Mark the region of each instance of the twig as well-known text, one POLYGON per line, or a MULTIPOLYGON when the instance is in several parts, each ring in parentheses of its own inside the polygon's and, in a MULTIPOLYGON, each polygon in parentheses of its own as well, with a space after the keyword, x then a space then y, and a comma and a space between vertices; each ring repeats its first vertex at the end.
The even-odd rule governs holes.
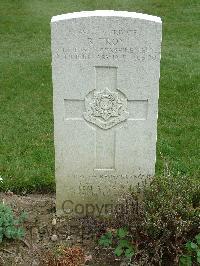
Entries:
POLYGON ((1 255, 0 258, 2 260, 3 266, 5 263, 5 262, 3 258, 2 257, 1 255))
POLYGON ((6 249, 0 248, 0 250, 6 252, 10 254, 15 255, 14 253, 6 249))
POLYGON ((27 245, 28 249, 30 249, 30 245, 27 243, 28 242, 22 239, 19 240, 24 243, 26 247, 27 245))

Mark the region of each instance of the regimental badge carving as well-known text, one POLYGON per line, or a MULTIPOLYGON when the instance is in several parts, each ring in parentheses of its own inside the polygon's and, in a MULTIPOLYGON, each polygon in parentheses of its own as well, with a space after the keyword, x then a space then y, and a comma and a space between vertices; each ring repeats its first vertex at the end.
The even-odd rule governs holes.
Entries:
POLYGON ((108 129, 123 121, 127 119, 129 114, 127 111, 127 99, 125 95, 123 93, 118 90, 115 92, 111 91, 107 88, 103 89, 105 90, 100 91, 94 90, 89 93, 85 98, 85 103, 86 113, 85 111, 83 115, 85 119, 85 120, 98 126, 103 129, 108 129))

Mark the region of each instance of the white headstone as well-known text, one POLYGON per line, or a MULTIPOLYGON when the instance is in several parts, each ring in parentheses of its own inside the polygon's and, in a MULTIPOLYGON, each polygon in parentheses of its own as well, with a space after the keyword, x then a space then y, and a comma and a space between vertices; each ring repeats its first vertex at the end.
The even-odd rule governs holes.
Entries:
POLYGON ((162 25, 159 17, 129 12, 104 11, 97 11, 73 13, 53 17, 51 22, 52 34, 52 59, 54 100, 54 121, 55 145, 57 214, 65 212, 73 215, 91 213, 107 213, 106 208, 115 203, 119 195, 148 176, 153 176, 155 172, 157 126, 160 65, 160 57, 162 25))

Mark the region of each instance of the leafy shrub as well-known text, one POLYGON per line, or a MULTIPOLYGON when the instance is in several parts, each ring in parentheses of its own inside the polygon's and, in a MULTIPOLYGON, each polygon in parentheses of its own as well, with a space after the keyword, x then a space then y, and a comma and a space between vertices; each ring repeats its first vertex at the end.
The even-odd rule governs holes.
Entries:
POLYGON ((115 223, 112 227, 122 227, 127 226, 133 238, 137 244, 137 248, 138 252, 134 258, 142 264, 155 265, 160 264, 165 265, 166 262, 171 265, 178 264, 179 258, 185 243, 199 232, 200 220, 200 179, 193 177, 184 177, 178 176, 174 177, 170 176, 164 176, 162 177, 156 177, 149 183, 144 184, 131 192, 132 193, 124 198, 123 208, 115 211, 115 223))
POLYGON ((101 237, 99 240, 99 244, 105 247, 110 247, 108 246, 114 245, 115 246, 114 253, 116 256, 120 256, 125 255, 126 258, 131 259, 134 255, 135 252, 132 243, 128 240, 129 234, 128 236, 129 232, 125 229, 123 228, 119 228, 116 232, 113 232, 109 231, 103 235, 101 237))
POLYGON ((179 265, 182 266, 192 266, 194 262, 200 265, 200 233, 197 235, 196 235, 193 241, 188 241, 185 246, 186 252, 186 254, 181 256, 180 255, 179 265))
POLYGON ((26 220, 27 216, 25 212, 24 212, 17 218, 14 217, 13 210, 8 206, 2 203, 0 203, 0 242, 4 241, 3 240, 3 238, 14 239, 20 239, 24 237, 25 232, 23 227, 22 226, 23 222, 26 220))
POLYGON ((150 186, 144 189, 145 214, 148 235, 159 243, 158 247, 161 258, 169 260, 171 257, 172 263, 178 261, 179 253, 182 248, 183 243, 192 236, 198 233, 200 222, 200 202, 198 201, 200 193, 200 180, 196 178, 179 176, 175 177, 168 176, 166 177, 156 177, 150 186))
POLYGON ((197 232, 199 218, 200 212, 199 206, 200 202, 195 199, 200 198, 200 180, 198 179, 186 177, 174 177, 169 176, 165 177, 156 177, 150 185, 150 187, 146 186, 144 190, 144 198, 146 214, 147 221, 149 233, 154 237, 162 235, 165 230, 165 234, 167 229, 170 233, 173 230, 177 237, 182 237, 184 232, 191 230, 197 232))

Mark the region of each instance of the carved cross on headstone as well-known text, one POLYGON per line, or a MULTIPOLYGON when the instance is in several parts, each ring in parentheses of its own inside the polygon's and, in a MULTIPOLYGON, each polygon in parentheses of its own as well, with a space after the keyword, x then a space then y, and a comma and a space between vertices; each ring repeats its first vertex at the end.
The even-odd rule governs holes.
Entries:
POLYGON ((115 154, 117 125, 124 121, 139 120, 145 120, 147 117, 147 111, 148 99, 127 99, 126 95, 117 88, 117 67, 99 66, 95 67, 96 73, 96 88, 88 93, 84 100, 80 99, 65 99, 65 119, 70 120, 85 120, 95 127, 96 131, 96 142, 95 146, 96 150, 96 166, 94 170, 100 171, 101 170, 115 170, 115 154))

